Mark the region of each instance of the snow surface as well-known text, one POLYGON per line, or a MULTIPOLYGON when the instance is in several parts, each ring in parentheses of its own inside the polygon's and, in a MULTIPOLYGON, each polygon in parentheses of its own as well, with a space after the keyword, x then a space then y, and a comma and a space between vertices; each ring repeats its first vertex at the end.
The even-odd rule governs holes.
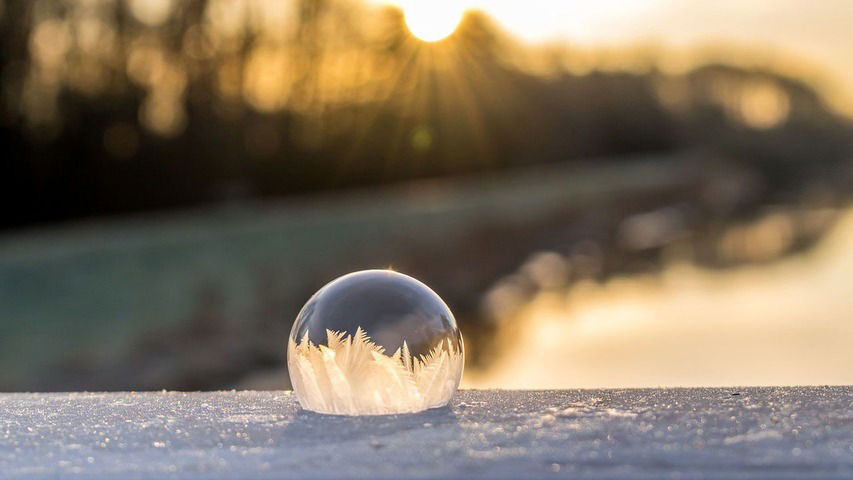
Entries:
POLYGON ((853 387, 802 388, 509 391, 460 391, 448 407, 416 414, 366 417, 325 416, 301 410, 290 392, 132 393, 96 393, 0 394, 0 478, 243 478, 528 478, 551 477, 588 478, 853 478, 853 387))

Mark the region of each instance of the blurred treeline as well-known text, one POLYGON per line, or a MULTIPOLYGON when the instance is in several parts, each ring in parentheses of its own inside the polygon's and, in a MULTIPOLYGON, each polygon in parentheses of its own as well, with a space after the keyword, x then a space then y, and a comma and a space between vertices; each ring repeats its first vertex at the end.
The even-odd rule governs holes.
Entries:
POLYGON ((436 44, 421 43, 407 32, 400 10, 345 0, 246 1, 200 0, 179 1, 16 0, 3 2, 0 16, 2 103, 0 121, 2 216, 1 228, 204 203, 267 197, 425 177, 464 174, 517 166, 575 160, 581 168, 591 159, 632 153, 703 149, 734 159, 759 176, 769 200, 810 184, 843 186, 848 177, 839 174, 839 161, 851 157, 851 123, 826 109, 818 93, 802 82, 769 72, 713 64, 679 75, 660 73, 651 58, 646 68, 629 72, 571 69, 572 46, 542 48, 523 45, 501 32, 483 13, 469 13, 452 37, 436 44))

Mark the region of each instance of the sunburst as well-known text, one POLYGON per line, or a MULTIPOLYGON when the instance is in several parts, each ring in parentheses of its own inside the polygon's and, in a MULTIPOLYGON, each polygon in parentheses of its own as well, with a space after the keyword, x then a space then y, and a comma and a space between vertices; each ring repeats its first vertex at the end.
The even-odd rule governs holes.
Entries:
POLYGON ((453 33, 460 23, 465 12, 465 7, 457 0, 433 0, 429 1, 419 0, 413 0, 403 4, 404 19, 409 30, 415 37, 425 42, 435 42, 445 39, 453 33))

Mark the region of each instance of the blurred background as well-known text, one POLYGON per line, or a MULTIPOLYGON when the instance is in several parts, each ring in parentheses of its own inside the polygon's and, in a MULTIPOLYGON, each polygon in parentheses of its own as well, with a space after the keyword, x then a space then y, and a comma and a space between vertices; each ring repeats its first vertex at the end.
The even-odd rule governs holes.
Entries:
POLYGON ((853 3, 846 1, 483 0, 0 0, 0 390, 289 389, 284 359, 287 334, 303 302, 329 279, 360 268, 394 268, 432 285, 454 311, 467 343, 467 387, 542 388, 718 385, 853 384, 853 47, 853 3))

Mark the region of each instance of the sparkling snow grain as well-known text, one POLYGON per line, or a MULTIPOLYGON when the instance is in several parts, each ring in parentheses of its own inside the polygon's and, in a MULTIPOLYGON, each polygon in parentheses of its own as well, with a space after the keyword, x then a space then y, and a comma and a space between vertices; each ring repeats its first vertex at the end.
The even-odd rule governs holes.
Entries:
POLYGON ((448 408, 407 415, 364 417, 325 416, 300 410, 293 394, 284 392, 0 394, 0 478, 258 478, 551 478, 853 478, 853 387, 821 387, 811 388, 520 391, 459 391, 448 408))

